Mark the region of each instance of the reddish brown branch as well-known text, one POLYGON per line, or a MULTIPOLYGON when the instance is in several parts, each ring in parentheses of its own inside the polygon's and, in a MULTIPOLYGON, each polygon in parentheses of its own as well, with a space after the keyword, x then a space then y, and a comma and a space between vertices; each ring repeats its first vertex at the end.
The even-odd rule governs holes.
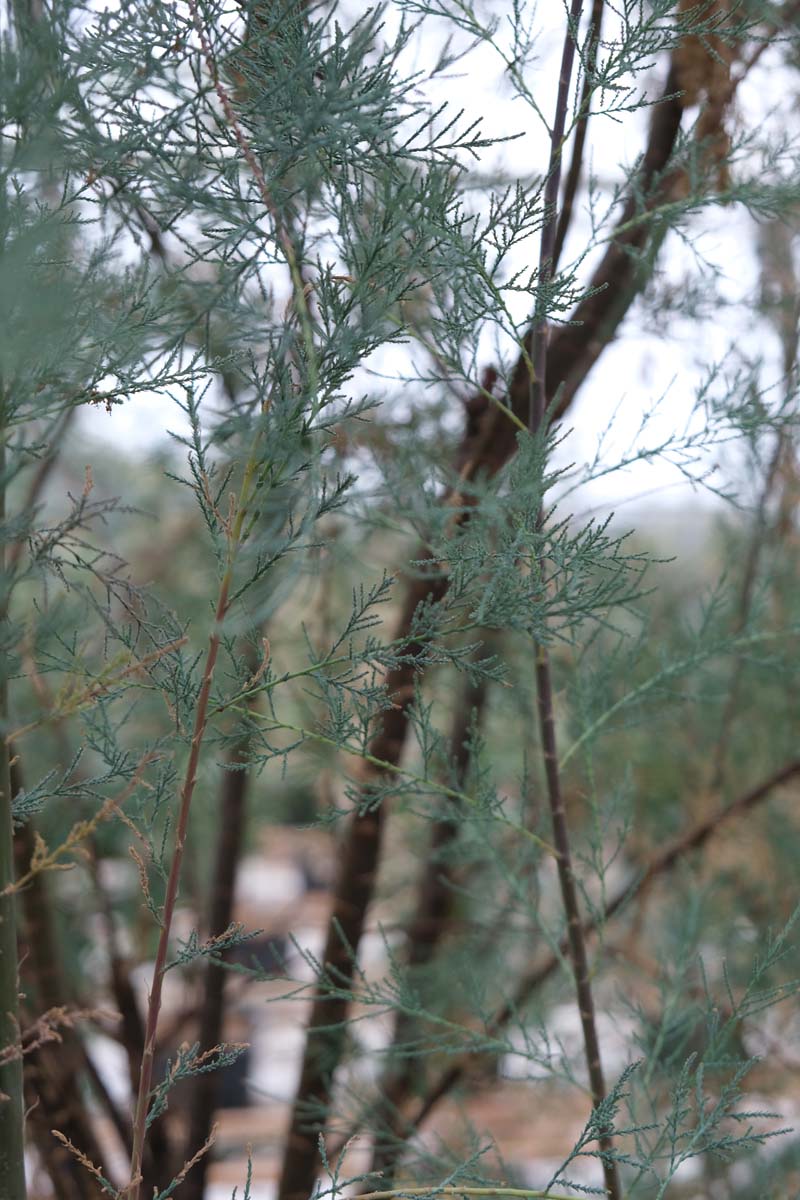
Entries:
POLYGON ((604 0, 593 0, 587 40, 587 57, 577 123, 570 162, 565 181, 552 258, 554 272, 557 270, 566 237, 572 222, 575 199, 582 172, 593 90, 595 85, 594 74, 601 34, 604 0))
MULTIPOLYGON (((550 807, 558 876, 567 927, 568 956, 571 962, 593 1107, 597 1110, 607 1097, 597 1028, 589 959, 583 927, 558 759, 551 665, 546 645, 538 643, 535 650, 535 677, 540 737, 547 793, 550 807)), ((545 293, 554 273, 554 251, 557 222, 556 206, 559 185, 563 136, 575 43, 574 38, 582 7, 582 0, 573 0, 563 51, 551 145, 551 153, 545 197, 545 222, 542 230, 538 282, 545 293)), ((533 370, 528 417, 529 431, 533 437, 542 429, 545 417, 548 348, 545 318, 543 314, 534 324, 531 337, 533 370)), ((610 1200, 620 1200, 620 1185, 611 1136, 603 1130, 599 1137, 605 1187, 610 1200)), ((539 575, 544 579, 544 560, 538 558, 539 575)), ((539 532, 543 527, 543 515, 540 509, 537 525, 539 532)))
MULTIPOLYGON (((593 1106, 595 1110, 607 1097, 596 1023, 590 965, 571 850, 569 832, 558 763, 550 666, 544 647, 538 646, 536 658, 536 680, 539 721, 548 797, 550 803, 557 867, 567 928, 566 949, 572 968, 593 1106)), ((613 1148, 611 1138, 603 1133, 599 1138, 606 1190, 612 1200, 621 1196, 616 1162, 609 1155, 613 1148)))

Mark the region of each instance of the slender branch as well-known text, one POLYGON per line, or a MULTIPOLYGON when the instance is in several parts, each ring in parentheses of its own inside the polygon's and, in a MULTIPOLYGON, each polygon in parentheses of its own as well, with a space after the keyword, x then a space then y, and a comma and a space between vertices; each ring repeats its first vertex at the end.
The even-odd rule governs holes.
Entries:
POLYGON ((564 187, 552 258, 553 272, 557 270, 566 237, 572 222, 575 199, 582 172, 584 153, 595 83, 594 74, 601 34, 604 0, 593 0, 593 4, 587 37, 587 56, 580 105, 571 158, 564 187))
MULTIPOLYGON (((572 966, 593 1106, 596 1110, 607 1097, 596 1020, 589 962, 583 927, 558 761, 551 668, 546 646, 539 642, 535 652, 535 675, 540 736, 556 851, 557 868, 568 932, 568 952, 572 966)), ((562 145, 577 31, 583 0, 573 0, 564 43, 551 142, 551 152, 545 195, 545 217, 541 238, 538 285, 545 297, 553 276, 562 145)), ((534 375, 532 379, 528 421, 531 435, 541 434, 544 421, 547 360, 547 332, 545 312, 540 312, 535 319, 531 337, 534 375)), ((604 1133, 599 1139, 606 1190, 611 1200, 620 1200, 620 1186, 611 1137, 604 1133)), ((543 515, 540 509, 537 526, 543 528, 543 515)), ((539 561, 539 571, 544 578, 544 561, 539 561)))
MULTIPOLYGON (((567 925, 567 948, 572 967, 593 1105, 596 1110, 605 1099, 606 1092, 595 1013, 589 961, 571 852, 569 833, 558 765, 551 673, 546 649, 539 644, 536 653, 536 681, 540 732, 555 844, 557 849, 557 867, 567 925)), ((621 1195, 616 1163, 608 1154, 614 1149, 609 1135, 601 1135, 599 1143, 604 1156, 602 1160, 606 1189, 611 1200, 616 1200, 621 1195)))
POLYGON ((499 1186, 498 1187, 446 1186, 431 1184, 432 1185, 367 1192, 362 1194, 360 1200, 391 1200, 396 1197, 400 1200, 405 1197, 429 1197, 433 1200, 439 1195, 452 1196, 494 1196, 527 1198, 527 1200, 568 1200, 564 1195, 549 1192, 499 1186))
POLYGON ((528 428, 534 433, 541 425, 545 408, 547 345, 547 331, 545 307, 550 282, 554 273, 558 202, 564 135, 570 85, 576 45, 575 42, 584 0, 572 0, 563 47, 557 94, 555 116, 551 133, 551 151, 544 193, 544 222, 541 235, 539 265, 537 281, 537 307, 530 336, 533 371, 528 416, 528 428))

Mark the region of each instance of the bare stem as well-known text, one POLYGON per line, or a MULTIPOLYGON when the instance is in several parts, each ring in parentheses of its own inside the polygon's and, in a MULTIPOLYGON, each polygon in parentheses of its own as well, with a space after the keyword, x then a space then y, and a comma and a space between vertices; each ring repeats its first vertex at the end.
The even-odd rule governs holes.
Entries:
MULTIPOLYGON (((560 886, 567 925, 568 949, 572 967, 593 1105, 596 1109, 607 1098, 598 1038, 590 973, 558 763, 551 670, 546 647, 540 644, 536 648, 535 673, 540 734, 560 886)), ((575 39, 582 8, 582 0, 573 0, 563 48, 554 120, 551 135, 551 152, 544 198, 545 213, 541 239, 538 282, 543 294, 534 322, 532 341, 533 374, 529 410, 529 431, 534 436, 541 431, 545 413, 547 352, 547 328, 543 310, 549 284, 553 276, 562 149, 571 76, 575 50, 575 39)), ((611 1139, 607 1134, 600 1137, 605 1185, 610 1200, 619 1200, 621 1193, 611 1139)), ((544 574, 544 563, 540 562, 540 574, 544 574)), ((540 511, 539 529, 543 519, 540 511)))
POLYGON ((596 63, 605 0, 594 0, 587 42, 587 67, 584 77, 579 113, 570 162, 564 187, 552 259, 554 273, 557 268, 573 216, 575 199, 582 171, 594 83, 593 76, 596 63))
MULTIPOLYGON (((567 925, 568 951, 572 966, 593 1105, 596 1109, 607 1097, 596 1024, 589 962, 570 845, 568 826, 561 787, 555 731, 551 673, 546 649, 540 645, 536 653, 536 678, 539 719, 548 795, 550 805, 559 879, 567 925)), ((603 1167, 606 1189, 611 1200, 617 1200, 621 1196, 616 1165, 612 1158, 603 1157, 603 1167)), ((611 1137, 601 1136, 600 1147, 605 1154, 612 1150, 611 1137)))
POLYGON ((545 378, 547 351, 547 327, 543 309, 546 302, 547 286, 553 278, 557 227, 557 212, 563 144, 569 91, 575 52, 575 39, 584 0, 572 0, 567 30, 563 47, 557 95, 555 116, 551 133, 550 159, 544 193, 544 222, 541 236, 538 279, 538 287, 541 293, 534 318, 531 341, 532 345, 533 376, 529 407, 529 426, 532 432, 540 427, 545 407, 545 378))

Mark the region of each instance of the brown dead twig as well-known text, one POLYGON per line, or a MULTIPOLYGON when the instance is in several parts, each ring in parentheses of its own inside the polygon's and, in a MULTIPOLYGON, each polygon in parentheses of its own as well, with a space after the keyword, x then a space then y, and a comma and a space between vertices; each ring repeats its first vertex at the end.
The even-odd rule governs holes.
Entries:
POLYGON ((101 1191, 111 1196, 116 1200, 119 1195, 118 1190, 104 1175, 100 1168, 60 1130, 52 1129, 52 1134, 61 1144, 72 1158, 95 1180, 101 1191))
POLYGON ((116 1013, 103 1009, 82 1009, 63 1004, 59 1004, 43 1012, 21 1031, 18 1042, 0 1049, 0 1063, 5 1063, 33 1053, 43 1046, 55 1043, 64 1044, 64 1032, 74 1030, 81 1021, 116 1020, 116 1013))
POLYGON ((121 815, 123 807, 137 789, 144 784, 143 776, 146 767, 159 756, 149 751, 141 759, 128 784, 118 796, 109 797, 91 818, 75 822, 64 841, 51 850, 37 831, 33 831, 33 851, 28 866, 13 882, 6 885, 0 895, 7 895, 20 892, 37 876, 44 872, 69 870, 76 866, 74 862, 60 862, 64 856, 74 854, 83 849, 83 844, 93 834, 100 824, 116 815, 121 815))

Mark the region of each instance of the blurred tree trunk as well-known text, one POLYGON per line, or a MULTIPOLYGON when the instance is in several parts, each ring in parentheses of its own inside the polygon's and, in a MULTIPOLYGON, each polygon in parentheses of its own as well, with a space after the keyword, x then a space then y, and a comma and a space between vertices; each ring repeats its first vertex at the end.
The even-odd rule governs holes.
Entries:
MULTIPOLYGON (((58 1040, 44 1043, 26 1054, 24 1061, 24 1085, 31 1129, 38 1151, 59 1200, 98 1200, 103 1193, 99 1184, 60 1142, 53 1137, 52 1130, 58 1130, 97 1166, 106 1179, 110 1178, 104 1155, 97 1141, 81 1084, 85 1075, 85 1052, 77 1032, 68 1025, 58 1025, 58 1040)), ((53 921, 53 910, 44 873, 35 874, 22 892, 22 916, 19 947, 26 1016, 33 1022, 42 1015, 69 1007, 70 998, 53 921)), ((28 821, 14 839, 18 874, 28 870, 35 848, 33 823, 28 821)), ((15 762, 12 777, 14 794, 21 790, 19 763, 15 762)))
MULTIPOLYGON (((0 1057, 0 1196, 5 1200, 24 1200, 26 1192, 24 1169, 24 1126, 22 1060, 20 1056, 19 987, 15 894, 6 890, 14 883, 14 849, 9 745, 7 740, 9 712, 8 682, 10 670, 8 636, 8 599, 9 577, 7 567, 8 546, 4 544, 0 550, 0 636, 3 644, 0 650, 0 1057)), ((6 523, 6 503, 5 396, 0 390, 0 523, 6 523)))
MULTIPOLYGON (((245 730, 228 754, 228 768, 223 772, 219 810, 219 825, 205 935, 212 938, 223 934, 233 920, 236 875, 242 852, 247 810, 247 797, 250 780, 249 766, 250 736, 245 730)), ((218 1045, 224 1040, 225 990, 228 973, 223 966, 210 961, 205 965, 198 1039, 203 1050, 218 1045)), ((221 1081, 219 1072, 201 1074, 194 1080, 189 1105, 189 1121, 184 1160, 188 1161, 197 1148, 204 1145, 211 1132, 221 1081)), ((182 1189, 183 1200, 203 1200, 212 1152, 202 1156, 188 1175, 182 1189)), ((259 669, 254 654, 249 654, 252 673, 259 669)))

